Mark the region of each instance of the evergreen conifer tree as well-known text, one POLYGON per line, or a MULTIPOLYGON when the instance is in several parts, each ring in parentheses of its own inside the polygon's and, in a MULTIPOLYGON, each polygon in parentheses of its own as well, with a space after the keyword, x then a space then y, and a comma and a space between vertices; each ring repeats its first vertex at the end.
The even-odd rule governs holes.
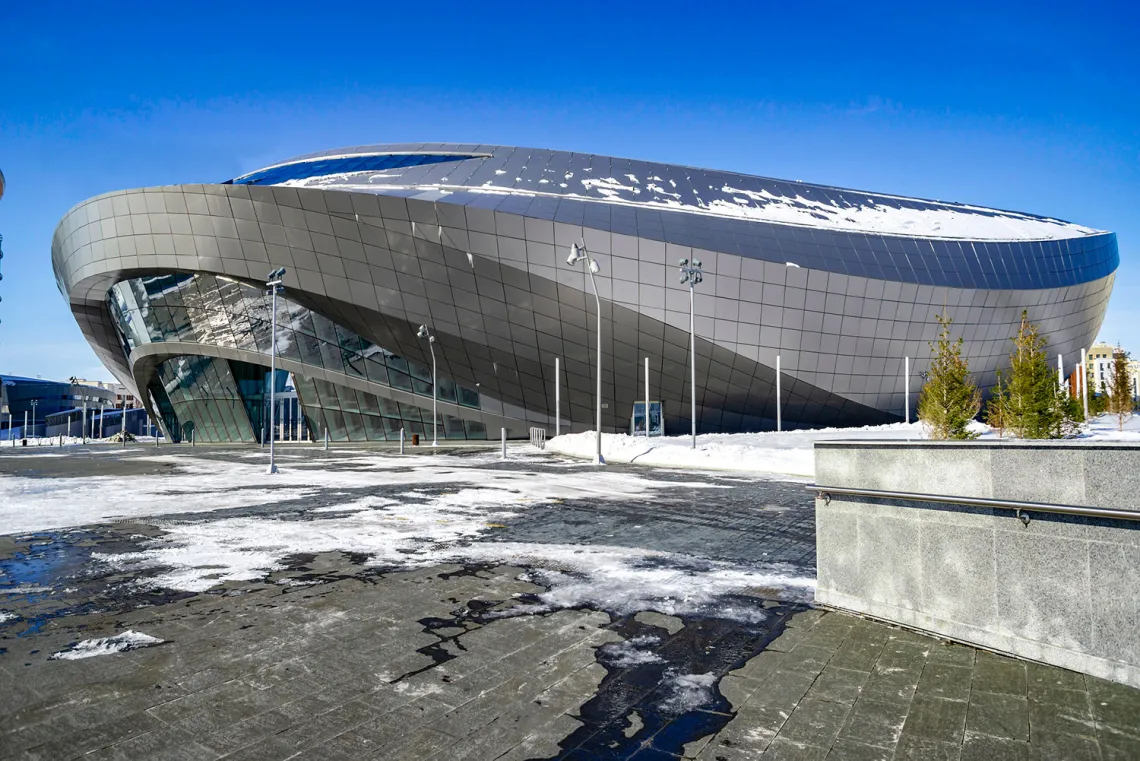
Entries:
POLYGON ((935 316, 941 328, 938 339, 930 344, 933 357, 928 377, 922 388, 918 405, 918 417, 926 427, 931 439, 975 439, 978 434, 970 432, 967 427, 979 412, 981 404, 981 395, 969 375, 968 362, 962 355, 963 338, 951 342, 950 335, 951 319, 944 314, 935 316))
POLYGON ((1000 406, 1003 425, 1019 437, 1032 439, 1059 438, 1074 433, 1076 422, 1069 413, 1070 405, 1066 403, 1064 392, 1058 387, 1054 369, 1050 365, 1045 351, 1046 339, 1040 335, 1038 326, 1028 320, 1027 312, 1023 311, 1018 334, 1013 338, 1014 348, 1010 356, 1010 368, 1005 385, 995 398, 1000 406))
POLYGON ((1133 406, 1133 401, 1128 364, 1129 357, 1128 353, 1118 346, 1113 353, 1113 361, 1110 387, 1107 400, 1108 412, 1118 417, 1118 429, 1123 431, 1123 425, 1132 414, 1133 406))
POLYGON ((1004 413, 1006 398, 1006 390, 1003 384, 1003 371, 998 370, 996 376, 996 383, 991 391, 991 395, 985 406, 984 420, 987 425, 998 431, 999 439, 1003 436, 1006 425, 1004 413))

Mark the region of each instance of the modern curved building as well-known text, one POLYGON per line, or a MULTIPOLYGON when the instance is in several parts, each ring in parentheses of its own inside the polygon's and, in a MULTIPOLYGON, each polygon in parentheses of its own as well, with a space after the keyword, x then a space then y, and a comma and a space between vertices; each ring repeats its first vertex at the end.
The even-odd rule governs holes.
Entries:
POLYGON ((195 428, 199 440, 253 441, 262 435, 270 348, 270 308, 263 281, 272 268, 286 267, 278 318, 279 388, 293 380, 297 410, 276 435, 374 441, 431 429, 431 355, 416 330, 425 323, 436 336, 440 435, 455 439, 525 435, 529 426, 554 427, 555 359, 560 357, 563 430, 593 429, 596 336, 595 301, 585 269, 566 264, 571 244, 581 241, 600 262, 603 428, 628 431, 633 404, 644 397, 642 359, 651 361, 651 398, 663 401, 666 433, 689 430, 689 293, 678 277, 679 259, 701 260, 705 279, 696 289, 697 429, 706 433, 775 428, 777 355, 780 359, 783 421, 786 427, 875 424, 901 420, 904 410, 903 357, 910 356, 915 397, 935 333, 934 313, 950 313, 980 385, 989 386, 1006 360, 1022 310, 1041 325, 1053 352, 1073 363, 1101 326, 1119 259, 1115 235, 1047 217, 588 154, 483 145, 424 143, 346 148, 292 159, 226 182, 123 191, 92 198, 67 213, 55 233, 51 255, 59 287, 89 341, 113 374, 140 393, 176 440, 195 428))

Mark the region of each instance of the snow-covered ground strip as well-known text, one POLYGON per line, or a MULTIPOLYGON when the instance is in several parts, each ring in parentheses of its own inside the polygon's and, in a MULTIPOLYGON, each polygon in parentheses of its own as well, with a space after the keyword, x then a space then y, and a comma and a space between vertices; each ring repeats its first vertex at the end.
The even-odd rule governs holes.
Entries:
POLYGON ((164 533, 131 553, 93 555, 93 560, 127 571, 147 572, 145 586, 201 592, 227 581, 256 580, 281 567, 284 559, 297 554, 342 551, 366 554, 370 565, 402 569, 447 564, 492 563, 526 567, 534 580, 549 589, 533 603, 521 606, 515 613, 539 612, 587 605, 627 613, 651 609, 668 615, 710 610, 721 616, 751 621, 764 613, 721 598, 758 587, 786 590, 787 599, 810 600, 815 585, 810 570, 766 564, 733 565, 665 552, 626 547, 559 543, 497 541, 496 532, 533 507, 576 498, 624 502, 653 500, 670 489, 705 489, 711 494, 731 486, 720 482, 662 480, 647 472, 599 471, 569 461, 555 462, 541 453, 523 454, 521 446, 511 451, 511 460, 543 462, 542 472, 486 467, 498 454, 396 457, 363 452, 338 453, 334 468, 319 460, 282 461, 279 475, 267 477, 263 458, 218 459, 167 455, 144 460, 177 461, 178 471, 168 475, 74 479, 0 478, 0 487, 9 498, 0 505, 0 523, 11 533, 94 523, 121 516, 150 517, 164 533), (309 496, 321 498, 318 508, 300 513, 211 516, 213 510, 269 504, 309 496))
MULTIPOLYGON (((814 478, 814 445, 816 441, 845 440, 882 441, 923 439, 928 437, 919 422, 855 428, 831 428, 814 430, 736 434, 698 434, 696 449, 692 448, 691 436, 644 437, 625 434, 603 434, 603 456, 608 462, 631 463, 648 466, 733 471, 808 479, 814 478)), ((1140 416, 1133 416, 1119 432, 1116 416, 1103 415, 1091 420, 1072 441, 1089 442, 1111 441, 1140 442, 1140 416)), ((596 439, 593 431, 555 437, 545 442, 548 451, 580 458, 592 458, 596 450, 596 439)), ((983 440, 999 440, 998 431, 976 421, 970 428, 983 440)))
POLYGON ((69 648, 55 653, 48 658, 55 660, 78 660, 103 655, 107 655, 151 646, 163 643, 162 639, 131 630, 105 638, 81 641, 69 648))
MULTIPOLYGON (((510 498, 572 498, 578 496, 606 498, 611 490, 623 496, 653 488, 651 482, 637 478, 620 485, 624 476, 615 473, 601 479, 573 475, 573 466, 539 479, 521 479, 509 472, 476 467, 499 458, 492 454, 453 458, 411 455, 402 457, 352 452, 337 457, 335 469, 317 461, 280 463, 281 472, 271 478, 265 477, 265 454, 253 452, 249 456, 226 461, 175 455, 156 455, 142 460, 176 464, 180 472, 168 475, 134 476, 126 480, 117 476, 48 479, 0 475, 0 526, 6 534, 87 525, 116 519, 200 512, 285 501, 312 496, 323 490, 399 485, 417 486, 451 484, 510 488, 510 498)), ((540 456, 510 453, 512 460, 540 456)))

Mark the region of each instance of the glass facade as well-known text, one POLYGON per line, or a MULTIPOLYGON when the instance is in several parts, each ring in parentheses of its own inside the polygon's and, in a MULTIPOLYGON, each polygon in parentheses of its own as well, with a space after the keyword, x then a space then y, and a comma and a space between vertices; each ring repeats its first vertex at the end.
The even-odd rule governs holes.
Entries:
POLYGON ((228 184, 263 184, 268 185, 279 184, 289 181, 343 174, 380 171, 464 160, 475 157, 468 155, 438 155, 424 154, 418 155, 400 154, 398 155, 381 155, 336 157, 290 163, 268 168, 231 180, 228 184))
MULTIPOLYGON (((294 374, 296 403, 279 399, 276 438, 321 438, 327 428, 330 439, 340 441, 397 440, 402 426, 408 435, 431 433, 432 369, 396 355, 317 314, 279 295, 277 301, 277 356, 424 397, 422 404, 403 404, 363 391, 294 374)), ((262 289, 224 277, 199 273, 138 278, 118 283, 108 291, 108 305, 126 353, 146 344, 176 341, 237 349, 269 355, 272 300, 262 289)), ((177 356, 162 362, 148 388, 175 441, 191 437, 204 442, 258 442, 268 416, 268 367, 203 356, 177 356)), ((484 424, 441 414, 437 423, 439 438, 486 438, 484 424)), ((480 409, 479 393, 442 376, 438 378, 438 399, 473 409, 480 409)), ((284 394, 288 373, 278 371, 277 391, 284 394)))

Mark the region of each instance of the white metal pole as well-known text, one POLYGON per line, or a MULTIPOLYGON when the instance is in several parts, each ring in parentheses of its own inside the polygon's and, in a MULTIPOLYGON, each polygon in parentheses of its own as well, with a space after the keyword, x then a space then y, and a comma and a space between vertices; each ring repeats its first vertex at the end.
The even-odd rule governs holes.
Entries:
POLYGON ((694 306, 694 282, 691 278, 689 282, 690 288, 690 342, 691 398, 691 448, 695 450, 696 446, 696 400, 695 369, 695 329, 694 306))
POLYGON ((22 431, 22 438, 27 440, 28 436, 27 430, 28 422, 28 412, 29 411, 25 410, 24 417, 24 423, 22 431))
POLYGON ((399 433, 399 452, 402 456, 405 452, 405 430, 402 426, 399 433))
POLYGON ((909 424, 910 420, 909 409, 909 399, 910 391, 909 380, 910 376, 909 363, 909 357, 904 357, 904 386, 905 408, 905 422, 909 424))
POLYGON ((87 432, 87 403, 85 399, 83 404, 82 413, 81 438, 81 443, 86 444, 87 432))
POLYGON ((269 465, 266 474, 272 474, 278 472, 275 463, 275 449, 274 445, 275 433, 274 429, 275 419, 275 358, 276 336, 276 301, 277 287, 275 282, 271 282, 270 286, 272 295, 271 300, 272 317, 271 322, 271 371, 269 379, 270 389, 270 418, 269 465))
POLYGON ((1058 374, 1058 385, 1059 389, 1064 389, 1063 359, 1062 354, 1058 354, 1057 358, 1058 374))
POLYGON ((648 438, 650 434, 650 418, 649 414, 650 404, 649 373, 649 358, 645 357, 645 413, 644 417, 645 421, 645 429, 646 437, 648 438))
POLYGON ((502 459, 507 459, 507 452, 506 431, 505 427, 501 429, 501 435, 502 459))
POLYGON ((1083 403, 1083 409, 1086 421, 1089 415, 1089 406, 1087 382, 1087 367, 1086 350, 1082 348, 1081 353, 1081 362, 1079 376, 1081 382, 1083 403))
POLYGON ((100 439, 104 438, 104 417, 106 408, 105 404, 101 404, 100 412, 99 425, 99 437, 100 439))
POLYGON ((560 358, 555 357, 555 364, 555 436, 560 435, 560 358))
MULTIPOLYGON (((596 392, 596 422, 597 426, 596 437, 596 451, 595 464, 604 464, 604 459, 602 453, 602 404, 601 400, 602 388, 602 338, 600 304, 600 299, 594 275, 593 258, 591 257, 588 267, 595 297, 597 310, 597 369, 596 392)), ((505 443, 504 445, 504 458, 505 456, 505 443)))
POLYGON ((124 393, 121 417, 121 444, 124 448, 126 445, 126 426, 127 408, 126 391, 124 388, 124 393))
POLYGON ((438 447, 437 428, 438 423, 437 406, 437 391, 438 389, 436 367, 436 358, 434 352, 434 347, 435 337, 433 335, 429 337, 429 348, 431 352, 432 362, 433 384, 433 440, 432 447, 438 447))
POLYGON ((777 354, 776 363, 776 410, 777 432, 782 431, 782 410, 781 387, 781 357, 777 354))

